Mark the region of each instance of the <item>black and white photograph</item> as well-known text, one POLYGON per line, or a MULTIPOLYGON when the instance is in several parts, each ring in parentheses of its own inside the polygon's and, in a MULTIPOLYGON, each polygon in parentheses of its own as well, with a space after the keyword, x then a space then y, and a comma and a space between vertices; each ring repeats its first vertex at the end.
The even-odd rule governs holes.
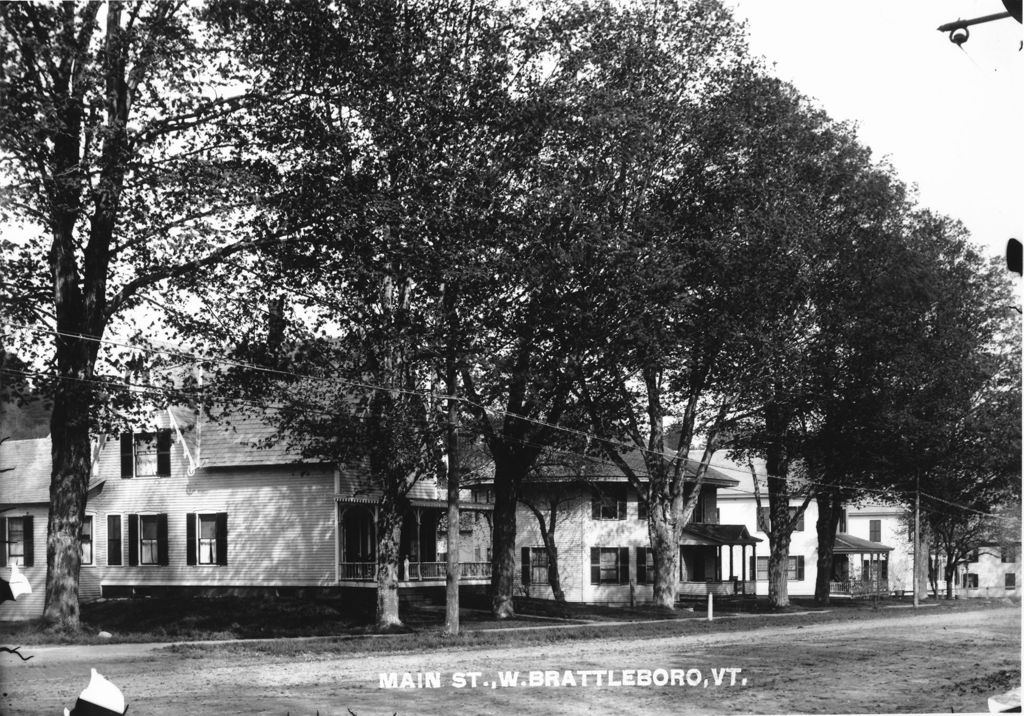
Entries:
POLYGON ((1024 38, 1021 0, 0 0, 0 715, 269 716, 996 713, 1021 711, 1022 298, 1024 294, 1024 38))

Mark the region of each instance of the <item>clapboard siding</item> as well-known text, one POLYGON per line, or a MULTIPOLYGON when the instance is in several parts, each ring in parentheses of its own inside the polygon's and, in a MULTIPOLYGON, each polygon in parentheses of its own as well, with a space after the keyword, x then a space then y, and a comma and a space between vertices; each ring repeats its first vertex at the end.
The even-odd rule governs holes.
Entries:
MULTIPOLYGON (((18 568, 26 576, 32 589, 32 594, 23 595, 16 601, 6 601, 0 604, 0 621, 19 620, 40 617, 43 611, 46 574, 46 545, 47 511, 46 507, 33 505, 14 509, 4 513, 4 518, 33 517, 33 566, 18 568)), ((2 571, 5 579, 10 574, 6 566, 2 571)))
POLYGON ((324 586, 335 582, 334 474, 324 469, 304 472, 297 466, 254 467, 198 471, 193 477, 176 475, 172 459, 172 477, 108 480, 100 494, 90 505, 97 516, 97 569, 104 585, 201 586, 324 586), (227 512, 227 565, 187 565, 186 516, 190 513, 212 514, 227 512), (128 545, 128 514, 167 514, 169 565, 129 565, 128 545), (108 565, 107 542, 107 515, 121 515, 122 566, 108 565))

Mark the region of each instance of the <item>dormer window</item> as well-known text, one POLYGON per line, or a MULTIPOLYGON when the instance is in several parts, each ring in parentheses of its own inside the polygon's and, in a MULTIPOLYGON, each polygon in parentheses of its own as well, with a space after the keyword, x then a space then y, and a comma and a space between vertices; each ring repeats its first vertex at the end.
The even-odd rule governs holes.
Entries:
POLYGON ((120 440, 121 450, 121 477, 125 479, 136 477, 157 477, 170 476, 171 472, 170 450, 171 444, 171 429, 153 432, 137 433, 123 433, 120 440))

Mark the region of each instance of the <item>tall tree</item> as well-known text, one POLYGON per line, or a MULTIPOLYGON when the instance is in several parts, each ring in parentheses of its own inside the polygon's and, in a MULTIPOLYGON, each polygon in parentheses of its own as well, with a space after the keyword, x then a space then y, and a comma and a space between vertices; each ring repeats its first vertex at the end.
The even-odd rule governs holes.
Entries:
POLYGON ((0 6, 0 107, 0 165, 4 177, 5 219, 28 227, 24 240, 4 241, 4 311, 12 320, 31 321, 34 332, 23 343, 48 348, 53 372, 52 461, 44 618, 61 629, 78 629, 79 533, 84 516, 90 469, 89 435, 104 397, 118 388, 97 371, 103 338, 112 325, 156 289, 177 278, 193 276, 225 256, 245 250, 258 241, 249 230, 226 233, 233 210, 249 200, 243 190, 247 169, 221 130, 229 117, 255 98, 232 90, 228 78, 215 74, 214 68, 232 66, 199 23, 199 9, 166 0, 150 2, 6 3, 0 6))
MULTIPOLYGON (((500 293, 509 304, 508 292, 495 282, 509 259, 506 250, 514 230, 508 217, 512 180, 518 161, 535 153, 537 111, 527 90, 536 77, 536 51, 526 12, 486 3, 434 2, 384 3, 358 7, 283 3, 223 7, 218 18, 235 36, 261 79, 261 91, 286 95, 253 133, 254 144, 275 155, 295 158, 281 170, 288 198, 265 206, 266 215, 288 226, 309 224, 301 240, 275 248, 264 266, 247 265, 264 278, 254 291, 284 287, 305 315, 307 335, 319 348, 302 355, 320 361, 319 370, 360 381, 372 392, 392 383, 389 366, 404 364, 412 382, 401 387, 405 394, 428 393, 441 379, 452 397, 474 363, 465 356, 491 294, 500 293), (388 322, 376 296, 383 286, 392 286, 403 296, 401 320, 388 322), (378 356, 371 363, 349 363, 350 352, 335 350, 357 339, 363 356, 378 356)), ((380 626, 398 622, 397 602, 377 605, 380 626)), ((369 465, 372 481, 383 488, 400 475, 369 465)), ((319 450, 338 437, 327 419, 317 430, 319 450)), ((320 407, 339 416, 351 413, 352 405, 339 401, 320 407)), ((449 478, 456 477, 454 432, 449 430, 449 478)), ((430 424, 454 423, 458 415, 452 403, 448 417, 430 424)), ((400 517, 402 505, 386 505, 391 520, 400 517)), ((393 591, 393 577, 383 577, 378 586, 393 591)), ((397 540, 397 534, 381 528, 380 539, 397 540)), ((382 543, 378 547, 382 559, 394 550, 382 543)), ((295 440, 297 425, 283 425, 295 440)), ((381 561, 377 575, 393 570, 381 561)), ((425 432, 422 448, 433 442, 425 432)), ((458 484, 450 478, 454 500, 458 484)))

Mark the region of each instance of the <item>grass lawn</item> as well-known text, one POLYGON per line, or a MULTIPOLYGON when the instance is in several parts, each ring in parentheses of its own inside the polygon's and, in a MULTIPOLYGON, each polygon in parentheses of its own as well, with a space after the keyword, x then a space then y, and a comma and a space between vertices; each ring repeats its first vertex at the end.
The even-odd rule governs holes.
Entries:
MULTIPOLYGON (((0 623, 0 641, 6 644, 33 645, 60 643, 93 644, 117 642, 174 642, 252 640, 220 644, 180 645, 172 648, 186 653, 212 650, 251 653, 295 654, 400 651, 436 648, 440 642, 452 646, 543 643, 568 640, 630 636, 639 638, 745 629, 816 621, 853 620, 900 614, 906 610, 885 607, 909 605, 910 600, 881 599, 877 609, 872 601, 836 600, 828 608, 796 598, 786 610, 772 610, 765 600, 716 601, 714 622, 707 622, 704 603, 685 605, 673 612, 646 606, 627 608, 574 604, 560 605, 546 600, 518 599, 516 618, 498 621, 484 610, 463 609, 460 614, 463 633, 453 638, 441 638, 445 606, 424 604, 403 606, 404 633, 382 636, 374 633, 372 611, 344 606, 336 600, 225 597, 221 598, 150 598, 109 600, 82 605, 83 634, 72 637, 46 632, 38 622, 0 623), (99 638, 99 631, 110 632, 111 638, 99 638), (312 641, 293 637, 324 637, 312 641)), ((932 609, 958 611, 1007 605, 1006 600, 927 600, 932 609)))

